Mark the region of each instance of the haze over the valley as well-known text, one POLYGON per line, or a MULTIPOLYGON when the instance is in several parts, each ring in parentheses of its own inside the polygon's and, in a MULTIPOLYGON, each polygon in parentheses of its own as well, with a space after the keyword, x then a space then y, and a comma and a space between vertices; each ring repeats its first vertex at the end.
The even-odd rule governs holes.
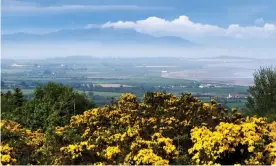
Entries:
POLYGON ((82 56, 104 58, 118 57, 123 58, 133 58, 142 57, 146 59, 152 57, 168 57, 184 59, 183 63, 192 59, 196 59, 195 64, 201 66, 191 71, 173 69, 161 77, 203 80, 231 80, 243 78, 252 80, 252 73, 261 66, 275 66, 276 52, 276 20, 274 12, 276 4, 271 0, 264 4, 256 0, 252 0, 250 5, 244 2, 236 0, 227 3, 218 1, 214 2, 191 2, 179 0, 174 2, 153 0, 157 3, 136 0, 127 2, 118 1, 101 3, 86 0, 78 2, 69 0, 65 2, 61 1, 56 2, 51 0, 45 2, 29 0, 3 0, 2 7, 2 52, 1 59, 13 59, 44 60, 48 58, 56 58, 72 56, 78 57, 82 56), (211 62, 213 57, 232 57, 230 58, 217 58, 215 63, 211 62))
POLYGON ((194 48, 175 46, 146 45, 138 44, 125 44, 123 45, 103 44, 92 42, 64 42, 38 43, 32 42, 34 43, 27 43, 17 44, 19 43, 7 44, 3 43, 2 48, 2 59, 41 59, 57 57, 75 56, 79 56, 108 57, 173 57, 186 57, 190 58, 192 57, 196 58, 205 57, 214 57, 224 55, 232 56, 236 56, 241 58, 245 58, 275 59, 276 55, 274 54, 276 53, 274 48, 251 48, 250 50, 247 48, 237 48, 203 47, 194 48))

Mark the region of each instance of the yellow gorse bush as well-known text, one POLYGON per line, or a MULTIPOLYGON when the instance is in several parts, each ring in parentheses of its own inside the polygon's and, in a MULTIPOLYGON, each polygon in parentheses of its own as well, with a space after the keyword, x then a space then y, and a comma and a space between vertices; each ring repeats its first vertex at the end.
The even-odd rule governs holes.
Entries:
POLYGON ((39 131, 33 131, 25 129, 15 122, 5 120, 1 122, 1 132, 6 134, 1 143, 5 148, 1 148, 2 163, 11 164, 44 164, 67 165, 82 165, 86 164, 93 165, 131 165, 133 164, 138 165, 149 164, 158 165, 181 164, 205 164, 209 165, 230 164, 270 164, 275 163, 276 157, 276 122, 268 123, 265 118, 248 117, 246 118, 242 116, 234 109, 230 112, 224 109, 213 100, 209 103, 203 103, 189 94, 184 94, 179 97, 174 95, 161 92, 154 93, 146 93, 142 101, 138 102, 137 98, 133 94, 127 93, 121 95, 120 99, 116 104, 90 110, 78 115, 71 117, 70 123, 64 126, 57 126, 44 134, 39 131), (30 155, 24 160, 20 153, 27 149, 30 155))
POLYGON ((1 164, 7 165, 8 164, 14 164, 16 163, 16 159, 14 158, 13 157, 12 150, 14 149, 10 147, 9 146, 8 144, 2 145, 1 143, 0 150, 1 160, 1 164))
POLYGON ((6 120, 2 120, 1 123, 1 163, 5 165, 8 164, 17 164, 21 163, 21 161, 27 158, 31 161, 25 164, 30 164, 31 162, 35 164, 39 164, 39 162, 36 158, 38 155, 38 153, 43 144, 44 140, 44 134, 39 131, 33 131, 26 129, 22 128, 18 123, 12 121, 6 120))
MULTIPOLYGON (((76 163, 81 164, 86 163, 119 164, 165 164, 178 163, 182 155, 186 156, 188 147, 183 147, 182 144, 186 144, 191 147, 190 139, 186 135, 190 128, 201 125, 203 121, 212 126, 216 126, 219 121, 228 121, 232 118, 227 118, 223 108, 221 108, 213 101, 205 108, 206 104, 203 103, 189 95, 184 95, 180 97, 164 93, 158 92, 146 94, 142 102, 138 103, 136 96, 128 93, 122 95, 116 105, 93 109, 85 112, 80 115, 73 116, 69 124, 63 128, 57 127, 55 132, 56 136, 62 138, 62 142, 74 142, 74 144, 69 144, 60 146, 60 151, 54 152, 60 154, 54 160, 59 161, 54 164, 71 164, 76 163), (89 144, 84 149, 80 144, 85 141, 89 144), (74 136, 79 135, 79 137, 72 139, 72 131, 74 136), (93 144, 93 149, 86 149, 93 144), (213 121, 211 117, 217 117, 213 121), (174 138, 179 135, 179 138, 174 138)), ((234 114, 232 119, 239 117, 234 114)))
POLYGON ((276 149, 273 149, 275 142, 273 139, 272 130, 270 126, 273 126, 273 124, 269 124, 262 118, 251 117, 253 118, 247 118, 245 121, 238 124, 221 122, 214 130, 203 127, 197 127, 191 130, 191 138, 194 143, 193 147, 189 149, 189 153, 193 155, 192 160, 197 164, 206 164, 221 163, 225 164, 224 158, 227 159, 227 156, 236 155, 242 159, 237 158, 237 161, 241 164, 250 164, 254 165, 265 164, 273 164, 275 159, 274 153, 276 149), (266 152, 269 157, 265 156, 266 152), (272 143, 267 144, 268 141, 272 143))

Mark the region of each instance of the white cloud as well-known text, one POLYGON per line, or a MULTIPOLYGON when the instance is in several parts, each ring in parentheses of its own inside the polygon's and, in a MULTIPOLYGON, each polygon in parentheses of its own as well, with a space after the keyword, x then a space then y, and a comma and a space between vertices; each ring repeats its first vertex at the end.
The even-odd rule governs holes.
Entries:
POLYGON ((153 35, 164 36, 169 35, 182 37, 186 38, 205 37, 209 36, 218 37, 223 37, 246 38, 256 38, 254 37, 263 38, 268 38, 274 36, 275 38, 276 30, 276 25, 274 24, 265 23, 263 26, 247 26, 243 27, 237 24, 232 24, 225 28, 214 25, 198 23, 193 22, 186 16, 181 16, 173 20, 166 20, 161 18, 155 17, 150 17, 144 20, 132 21, 128 21, 108 22, 102 25, 103 28, 121 28, 134 29, 139 32, 153 35))
POLYGON ((180 16, 180 17, 171 21, 170 21, 156 17, 150 17, 144 20, 139 20, 135 22, 131 22, 127 21, 126 22, 120 21, 112 23, 113 22, 108 22, 101 27, 106 28, 110 27, 117 28, 132 28, 140 32, 144 33, 157 34, 172 35, 180 36, 189 34, 198 35, 202 35, 210 33, 221 33, 223 29, 220 28, 216 26, 206 24, 206 25, 191 22, 187 16, 180 16))

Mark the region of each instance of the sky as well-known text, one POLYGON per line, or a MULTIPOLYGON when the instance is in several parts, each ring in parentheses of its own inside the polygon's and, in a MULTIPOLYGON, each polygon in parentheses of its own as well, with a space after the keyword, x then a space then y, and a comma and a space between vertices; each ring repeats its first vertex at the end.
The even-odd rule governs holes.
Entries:
MULTIPOLYGON (((2 0, 1 10, 2 18, 2 34, 11 34, 21 32, 36 34, 46 34, 52 32, 69 29, 105 28, 124 29, 131 29, 138 32, 154 36, 175 36, 190 40, 190 41, 208 46, 208 50, 219 47, 225 50, 234 49, 236 50, 231 52, 238 52, 238 49, 253 49, 260 53, 256 57, 266 52, 273 53, 276 43, 276 0, 213 0, 209 1, 205 0, 110 0, 13 0, 2 0)), ((10 54, 17 45, 4 45, 3 48, 6 58, 16 54, 10 54)), ((17 46, 24 50, 23 45, 17 46)), ((276 55, 264 55, 270 57, 276 55)), ((24 46, 29 47, 24 42, 24 46)), ((59 49, 63 50, 63 45, 59 49)), ((43 49, 41 45, 38 48, 43 49)), ((49 47, 45 45, 45 49, 49 47)))

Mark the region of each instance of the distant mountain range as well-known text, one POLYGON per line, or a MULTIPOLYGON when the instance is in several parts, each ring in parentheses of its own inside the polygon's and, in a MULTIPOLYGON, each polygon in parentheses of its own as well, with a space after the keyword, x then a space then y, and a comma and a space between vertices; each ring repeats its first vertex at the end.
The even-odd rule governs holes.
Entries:
POLYGON ((19 42, 33 42, 56 41, 78 41, 76 42, 82 41, 97 42, 105 44, 119 44, 123 43, 134 44, 157 44, 157 45, 161 44, 167 45, 194 46, 198 46, 198 45, 188 40, 178 37, 170 36, 160 37, 156 37, 149 35, 140 33, 133 30, 118 29, 108 28, 93 28, 89 29, 65 30, 59 31, 41 35, 24 33, 20 33, 6 34, 2 35, 2 41, 10 43, 19 42))

